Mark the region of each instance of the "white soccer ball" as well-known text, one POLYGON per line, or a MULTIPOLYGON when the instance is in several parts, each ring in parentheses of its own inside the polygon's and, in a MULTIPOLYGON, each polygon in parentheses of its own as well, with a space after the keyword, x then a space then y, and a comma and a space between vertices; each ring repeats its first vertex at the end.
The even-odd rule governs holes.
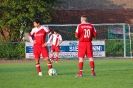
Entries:
POLYGON ((52 69, 49 69, 48 72, 49 76, 57 75, 56 71, 53 67, 52 69))

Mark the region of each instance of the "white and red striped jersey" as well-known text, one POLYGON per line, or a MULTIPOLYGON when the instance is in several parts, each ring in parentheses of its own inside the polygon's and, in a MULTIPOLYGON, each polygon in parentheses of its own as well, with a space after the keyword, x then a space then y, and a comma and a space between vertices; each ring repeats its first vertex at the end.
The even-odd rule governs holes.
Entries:
POLYGON ((34 39, 37 45, 38 44, 44 44, 46 41, 46 34, 51 34, 51 33, 48 27, 42 26, 40 28, 34 27, 36 28, 33 28, 29 35, 29 39, 32 44, 33 42, 32 36, 33 38, 34 36, 34 39))
POLYGON ((52 43, 52 45, 56 45, 54 46, 59 45, 60 41, 62 41, 62 36, 59 34, 52 34, 49 39, 47 43, 52 43))
POLYGON ((96 30, 92 24, 88 23, 82 23, 78 25, 76 31, 75 30, 75 35, 79 40, 81 42, 91 42, 92 41, 92 37, 96 37, 97 35, 97 34, 96 30))

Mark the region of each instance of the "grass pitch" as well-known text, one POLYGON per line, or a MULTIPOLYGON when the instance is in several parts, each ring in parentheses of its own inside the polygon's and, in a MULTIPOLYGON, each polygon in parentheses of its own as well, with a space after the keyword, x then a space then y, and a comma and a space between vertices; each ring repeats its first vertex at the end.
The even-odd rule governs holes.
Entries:
POLYGON ((95 60, 95 70, 97 75, 96 77, 92 77, 88 61, 84 61, 84 69, 83 73, 85 75, 82 77, 75 77, 78 71, 78 67, 77 65, 78 61, 77 60, 73 61, 69 60, 70 61, 62 61, 58 63, 53 63, 53 67, 57 70, 58 75, 56 76, 48 76, 48 70, 45 62, 41 62, 41 67, 43 74, 42 78, 38 76, 35 66, 35 62, 17 63, 12 63, 0 64, 0 88, 132 88, 133 86, 133 60, 122 59, 118 59, 116 60, 95 60))

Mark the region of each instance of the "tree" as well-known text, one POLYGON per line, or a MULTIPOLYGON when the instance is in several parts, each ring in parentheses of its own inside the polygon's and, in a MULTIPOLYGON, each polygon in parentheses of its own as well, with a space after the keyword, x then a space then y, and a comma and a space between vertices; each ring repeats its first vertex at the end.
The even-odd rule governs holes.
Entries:
POLYGON ((1 36, 0 40, 1 42, 6 41, 7 43, 7 41, 11 42, 13 41, 17 42, 22 40, 22 37, 24 33, 24 30, 25 32, 27 28, 28 29, 32 27, 32 20, 36 18, 40 18, 41 19, 43 23, 49 23, 51 20, 51 16, 55 14, 53 11, 54 10, 57 8, 53 5, 56 3, 58 3, 58 0, 0 0, 0 17, 1 15, 0 20, 0 36, 1 36), (8 37, 4 37, 6 36, 4 33, 4 32, 9 32, 8 37), (20 29, 22 31, 21 38, 20 35, 20 29))

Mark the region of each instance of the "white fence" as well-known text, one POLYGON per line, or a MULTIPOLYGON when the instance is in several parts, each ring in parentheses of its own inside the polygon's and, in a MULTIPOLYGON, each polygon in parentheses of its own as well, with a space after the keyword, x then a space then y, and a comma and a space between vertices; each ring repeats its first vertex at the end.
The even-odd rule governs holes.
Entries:
MULTIPOLYGON (((109 57, 127 57, 132 56, 131 49, 131 43, 130 30, 130 26, 128 24, 122 23, 116 23, 110 24, 107 23, 103 24, 93 24, 95 27, 97 31, 98 35, 94 40, 105 40, 105 46, 106 56, 109 57)), ((45 26, 48 26, 51 30, 54 29, 58 29, 60 34, 63 36, 63 40, 71 41, 75 41, 77 39, 74 37, 74 33, 76 29, 77 25, 78 24, 45 24, 45 26)))

